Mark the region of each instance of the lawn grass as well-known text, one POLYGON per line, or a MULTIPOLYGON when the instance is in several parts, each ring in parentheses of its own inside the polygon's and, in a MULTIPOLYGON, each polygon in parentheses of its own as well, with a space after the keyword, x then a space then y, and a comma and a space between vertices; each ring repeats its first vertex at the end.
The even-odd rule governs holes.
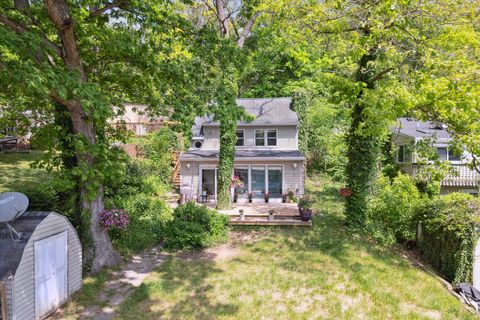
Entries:
POLYGON ((310 229, 300 228, 248 229, 242 228, 242 234, 254 235, 256 240, 235 244, 236 254, 226 260, 170 258, 139 287, 130 299, 122 305, 116 319, 328 319, 476 319, 456 298, 450 295, 438 280, 415 267, 392 250, 375 244, 351 232, 344 227, 343 206, 334 187, 327 187, 318 179, 316 183, 309 182, 310 191, 317 199, 316 208, 321 214, 314 217, 314 226, 310 229))
POLYGON ((26 185, 30 186, 34 186, 45 180, 49 175, 47 171, 43 169, 35 169, 30 166, 33 162, 42 158, 42 151, 32 151, 29 153, 0 153, 0 192, 23 190, 22 187, 26 185))

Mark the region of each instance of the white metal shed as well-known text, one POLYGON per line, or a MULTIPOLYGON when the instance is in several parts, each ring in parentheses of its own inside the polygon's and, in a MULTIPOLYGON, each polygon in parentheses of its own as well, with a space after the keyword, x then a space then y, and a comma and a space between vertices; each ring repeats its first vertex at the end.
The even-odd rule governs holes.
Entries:
POLYGON ((66 217, 53 212, 25 212, 11 224, 14 229, 22 234, 21 240, 14 241, 5 231, 0 233, 0 318, 11 320, 43 319, 52 313, 76 291, 80 289, 82 284, 82 254, 81 243, 75 230, 66 217))

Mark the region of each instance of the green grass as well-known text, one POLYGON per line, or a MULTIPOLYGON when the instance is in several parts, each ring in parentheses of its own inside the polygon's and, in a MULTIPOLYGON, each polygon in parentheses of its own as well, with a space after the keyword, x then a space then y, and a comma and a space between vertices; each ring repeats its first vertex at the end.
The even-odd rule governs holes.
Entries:
POLYGON ((44 169, 36 169, 29 167, 33 162, 40 159, 43 154, 39 151, 33 151, 30 153, 0 153, 0 192, 13 191, 19 190, 25 185, 32 186, 40 183, 50 176, 44 169))
POLYGON ((242 230, 258 240, 234 243, 236 255, 226 260, 189 260, 173 257, 168 260, 139 287, 131 298, 121 306, 117 319, 315 319, 476 319, 456 299, 448 293, 438 280, 415 267, 392 250, 375 244, 351 232, 344 227, 343 206, 334 187, 324 187, 320 181, 315 184, 310 183, 310 189, 317 199, 316 209, 323 214, 314 218, 314 227, 310 229, 286 228, 242 230))

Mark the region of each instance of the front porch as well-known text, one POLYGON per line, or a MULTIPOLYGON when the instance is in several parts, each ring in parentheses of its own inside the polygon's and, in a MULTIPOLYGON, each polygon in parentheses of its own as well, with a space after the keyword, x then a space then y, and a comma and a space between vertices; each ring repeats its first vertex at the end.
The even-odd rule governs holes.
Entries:
MULTIPOLYGON (((312 226, 312 221, 301 221, 297 203, 233 203, 230 209, 218 211, 229 216, 230 216, 230 225, 262 225, 285 226, 312 226), (271 210, 275 211, 274 217, 273 221, 269 219, 269 214, 271 210), (240 216, 240 210, 242 210, 245 216, 243 221, 240 216)), ((204 203, 203 205, 211 208, 215 208, 215 203, 204 203)))

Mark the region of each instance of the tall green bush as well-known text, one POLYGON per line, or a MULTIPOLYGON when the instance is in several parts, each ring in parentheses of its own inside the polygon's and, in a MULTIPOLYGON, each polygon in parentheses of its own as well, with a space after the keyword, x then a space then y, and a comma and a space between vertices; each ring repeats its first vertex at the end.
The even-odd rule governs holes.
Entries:
POLYGON ((416 231, 414 219, 415 209, 421 198, 420 194, 415 185, 413 179, 409 176, 400 173, 390 182, 389 178, 382 176, 376 182, 374 195, 369 200, 367 214, 367 230, 378 240, 387 244, 392 244, 398 240, 411 239, 415 239, 415 231, 416 231))
POLYGON ((146 174, 153 174, 158 176, 165 182, 169 182, 173 168, 172 163, 174 152, 181 150, 182 146, 180 139, 174 131, 168 127, 164 127, 157 131, 152 133, 140 141, 139 148, 144 152, 144 159, 137 159, 138 167, 146 174))
POLYGON ((173 249, 196 249, 205 248, 226 240, 228 233, 228 225, 229 220, 228 216, 219 213, 218 211, 210 209, 204 206, 196 205, 193 201, 175 208, 173 215, 173 219, 167 223, 165 231, 166 239, 166 247, 173 249))
POLYGON ((453 193, 448 195, 438 197, 422 202, 418 207, 416 220, 421 221, 423 226, 422 235, 419 240, 419 244, 423 258, 427 261, 447 279, 455 284, 462 282, 472 283, 473 254, 476 243, 478 241, 479 235, 477 230, 480 225, 480 218, 479 214, 480 204, 479 200, 468 194, 457 193, 453 193))

